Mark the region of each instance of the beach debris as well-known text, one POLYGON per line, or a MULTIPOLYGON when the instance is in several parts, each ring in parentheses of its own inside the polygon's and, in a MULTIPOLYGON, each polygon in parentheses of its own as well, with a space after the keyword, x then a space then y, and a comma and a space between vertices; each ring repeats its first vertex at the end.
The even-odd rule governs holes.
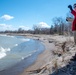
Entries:
POLYGON ((55 42, 53 40, 49 40, 49 43, 55 42))
POLYGON ((58 55, 58 57, 62 56, 63 52, 61 48, 61 47, 56 46, 56 49, 51 52, 55 55, 58 55))
POLYGON ((27 72, 36 73, 40 73, 44 72, 47 68, 47 65, 49 64, 46 65, 41 68, 35 70, 25 71, 27 72))
POLYGON ((52 62, 49 62, 47 63, 40 68, 39 68, 35 70, 25 71, 30 73, 34 73, 38 74, 36 73, 41 74, 45 72, 45 71, 49 71, 49 73, 51 73, 52 69, 53 68, 49 66, 51 65, 52 67, 52 62), (51 68, 51 71, 50 70, 51 68))
POLYGON ((62 54, 65 52, 66 44, 68 42, 64 41, 66 42, 58 43, 55 44, 56 48, 53 52, 54 55, 58 55, 59 57, 63 55, 62 54))
MULTIPOLYGON (((44 65, 41 67, 37 69, 28 71, 27 72, 31 73, 33 75, 50 75, 54 74, 55 75, 54 72, 56 72, 56 75, 62 75, 59 73, 62 73, 64 75, 76 75, 76 65, 75 67, 76 64, 72 63, 73 64, 68 63, 70 62, 70 60, 74 62, 76 61, 76 56, 75 51, 76 53, 76 48, 74 44, 72 43, 74 42, 69 42, 65 41, 63 42, 59 41, 61 42, 57 41, 53 43, 55 43, 55 50, 53 50, 54 57, 51 61, 50 60, 48 65, 48 63, 45 65, 44 65), (49 72, 49 74, 45 74, 48 70, 49 72)), ((52 40, 48 40, 48 43, 52 43, 52 40)))
POLYGON ((76 53, 75 56, 71 57, 73 58, 69 60, 73 61, 76 61, 76 53))
POLYGON ((63 52, 65 52, 66 42, 63 42, 62 47, 61 45, 63 52))

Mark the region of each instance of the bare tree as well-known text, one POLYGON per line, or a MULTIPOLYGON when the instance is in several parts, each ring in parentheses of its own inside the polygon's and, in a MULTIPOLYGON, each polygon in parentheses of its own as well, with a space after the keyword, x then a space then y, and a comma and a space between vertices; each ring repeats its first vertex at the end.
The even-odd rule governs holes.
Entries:
POLYGON ((19 28, 18 31, 18 33, 24 33, 26 31, 21 28, 19 28))
POLYGON ((40 29, 37 25, 33 25, 34 34, 39 34, 40 33, 40 29))
POLYGON ((50 28, 42 28, 37 26, 39 25, 34 25, 33 24, 34 34, 50 34, 50 28))
POLYGON ((53 21, 55 28, 54 26, 54 31, 59 34, 63 34, 62 35, 64 34, 65 24, 65 20, 61 17, 55 17, 54 19, 53 17, 53 21))

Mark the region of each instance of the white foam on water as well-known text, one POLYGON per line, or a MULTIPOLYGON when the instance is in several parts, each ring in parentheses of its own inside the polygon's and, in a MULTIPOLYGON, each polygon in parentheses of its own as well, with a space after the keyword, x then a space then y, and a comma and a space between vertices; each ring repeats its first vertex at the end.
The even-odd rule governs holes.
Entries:
POLYGON ((6 56, 5 49, 1 47, 0 48, 0 59, 6 56))
POLYGON ((24 57, 22 57, 22 59, 23 61, 24 57))
POLYGON ((6 37, 10 37, 14 38, 15 36, 6 35, 8 36, 6 37))
POLYGON ((32 54, 31 53, 27 55, 24 57, 22 57, 22 59, 30 57, 32 54))
POLYGON ((0 34, 0 36, 3 36, 10 37, 14 38, 16 36, 12 36, 4 34, 0 34))
POLYGON ((11 50, 10 49, 10 48, 5 49, 2 47, 0 47, 0 59, 1 59, 7 55, 6 52, 11 50))
POLYGON ((18 46, 18 44, 15 44, 15 46, 18 46))
POLYGON ((9 51, 12 49, 8 48, 4 50, 9 51))
POLYGON ((25 38, 21 39, 23 41, 30 41, 30 39, 23 39, 25 38))
POLYGON ((22 60, 31 56, 33 56, 31 55, 37 51, 38 50, 35 50, 33 51, 24 57, 21 58, 22 60))
POLYGON ((8 36, 5 34, 0 34, 0 36, 8 36))
POLYGON ((34 53, 38 50, 35 50, 31 53, 34 53))
POLYGON ((4 53, 0 52, 0 59, 1 59, 6 56, 6 53, 4 53))

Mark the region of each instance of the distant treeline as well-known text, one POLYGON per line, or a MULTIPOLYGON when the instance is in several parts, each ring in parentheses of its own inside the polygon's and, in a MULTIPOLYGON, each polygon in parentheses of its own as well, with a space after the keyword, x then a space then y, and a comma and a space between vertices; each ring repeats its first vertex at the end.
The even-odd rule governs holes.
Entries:
POLYGON ((19 30, 11 31, 13 30, 0 31, 0 33, 25 33, 38 34, 57 34, 61 35, 70 34, 68 33, 72 34, 71 27, 71 23, 68 22, 64 19, 60 17, 56 17, 54 18, 53 19, 53 25, 50 25, 50 28, 40 28, 36 25, 37 24, 33 25, 33 29, 31 30, 24 30, 21 28, 17 29, 19 30))

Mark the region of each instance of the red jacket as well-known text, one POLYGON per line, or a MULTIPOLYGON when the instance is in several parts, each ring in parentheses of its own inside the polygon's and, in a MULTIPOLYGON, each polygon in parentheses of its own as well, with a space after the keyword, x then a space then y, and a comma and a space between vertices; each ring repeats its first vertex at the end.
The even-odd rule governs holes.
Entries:
POLYGON ((72 25, 72 31, 76 31, 76 12, 74 10, 71 12, 74 16, 74 19, 72 25))

